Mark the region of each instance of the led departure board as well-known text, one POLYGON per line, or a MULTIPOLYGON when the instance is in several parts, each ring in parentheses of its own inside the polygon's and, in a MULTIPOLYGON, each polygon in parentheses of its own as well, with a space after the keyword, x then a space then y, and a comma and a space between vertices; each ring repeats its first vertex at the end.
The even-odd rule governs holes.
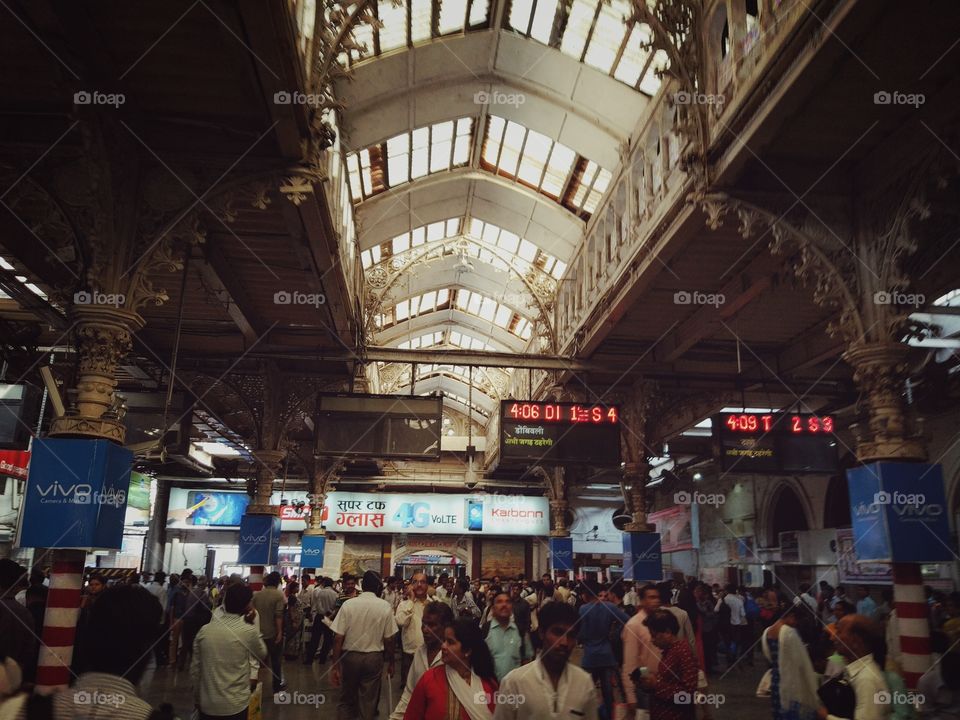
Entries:
POLYGON ((500 456, 502 461, 519 461, 527 463, 587 463, 597 465, 620 466, 620 415, 618 406, 598 404, 521 401, 508 400, 501 403, 500 427, 500 456))
POLYGON ((801 413, 743 413, 722 413, 712 418, 714 443, 718 450, 721 466, 724 471, 751 473, 814 473, 835 472, 838 468, 837 442, 835 436, 835 421, 832 416, 801 413))

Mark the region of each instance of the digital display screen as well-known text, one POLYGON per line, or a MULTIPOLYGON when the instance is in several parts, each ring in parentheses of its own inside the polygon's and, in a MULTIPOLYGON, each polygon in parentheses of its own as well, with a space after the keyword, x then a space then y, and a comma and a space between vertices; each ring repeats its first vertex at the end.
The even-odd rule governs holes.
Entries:
POLYGON ((618 467, 620 463, 620 414, 618 406, 597 404, 542 402, 506 400, 501 402, 500 429, 500 461, 515 461, 530 464, 584 463, 593 465, 618 467))
POLYGON ((542 422, 569 424, 583 423, 592 424, 610 424, 617 425, 619 421, 618 408, 610 406, 575 404, 508 401, 506 412, 512 420, 536 420, 542 422))
POLYGON ((775 425, 785 421, 787 432, 797 435, 813 435, 832 434, 834 430, 834 419, 830 416, 824 416, 793 414, 774 414, 729 413, 720 416, 723 424, 730 432, 749 434, 768 433, 773 431, 775 425))
POLYGON ((442 397, 341 394, 320 395, 318 403, 317 446, 316 450, 319 454, 340 457, 357 457, 438 460, 441 452, 440 441, 442 414, 442 397))
POLYGON ((713 417, 713 434, 723 471, 749 473, 825 473, 838 471, 837 441, 834 435, 835 421, 832 416, 800 413, 772 413, 723 413, 713 417))
POLYGON ((192 491, 188 494, 186 523, 197 526, 239 526, 250 500, 249 496, 243 493, 208 491, 192 491))

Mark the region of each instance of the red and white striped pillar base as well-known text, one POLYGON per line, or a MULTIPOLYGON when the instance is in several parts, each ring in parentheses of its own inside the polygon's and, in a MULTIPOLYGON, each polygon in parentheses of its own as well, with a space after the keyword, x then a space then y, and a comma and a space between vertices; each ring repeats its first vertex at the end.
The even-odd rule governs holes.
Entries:
POLYGON ((894 601, 896 610, 901 658, 901 669, 907 688, 915 689, 920 678, 931 666, 931 653, 929 622, 929 613, 925 597, 920 564, 895 563, 893 567, 894 589, 894 601))
POLYGON ((265 566, 250 566, 250 571, 248 583, 249 587, 255 592, 261 590, 263 587, 263 579, 265 570, 265 566))
POLYGON ((82 591, 85 550, 60 550, 55 553, 52 569, 42 632, 37 675, 37 692, 49 693, 68 686, 71 678, 71 665, 82 591))

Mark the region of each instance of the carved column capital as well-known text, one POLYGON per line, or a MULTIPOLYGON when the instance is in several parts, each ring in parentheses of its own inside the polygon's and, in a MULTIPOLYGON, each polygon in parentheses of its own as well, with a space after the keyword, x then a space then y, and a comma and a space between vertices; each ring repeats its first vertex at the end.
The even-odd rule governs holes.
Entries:
POLYGON ((564 499, 552 499, 549 501, 553 526, 549 533, 550 537, 569 537, 569 530, 566 526, 565 514, 568 507, 568 502, 564 499))
POLYGON ((122 445, 125 438, 125 428, 122 422, 124 409, 115 394, 117 365, 132 348, 132 334, 143 326, 144 322, 138 314, 120 308, 103 305, 76 305, 71 308, 71 318, 74 323, 74 337, 79 357, 79 370, 76 388, 68 392, 68 410, 64 416, 53 420, 49 434, 52 437, 82 437, 111 440, 122 445))
POLYGON ((904 409, 903 390, 909 367, 908 363, 909 347, 896 342, 853 344, 842 356, 854 368, 854 380, 865 397, 868 413, 867 433, 857 433, 857 456, 862 463, 883 459, 920 460, 927 459, 922 437, 911 428, 904 409))

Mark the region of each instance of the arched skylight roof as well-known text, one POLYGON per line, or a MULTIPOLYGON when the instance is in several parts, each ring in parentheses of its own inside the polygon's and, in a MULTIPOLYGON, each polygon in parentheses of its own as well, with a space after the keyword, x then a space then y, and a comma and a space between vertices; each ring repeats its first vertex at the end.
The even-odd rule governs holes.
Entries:
POLYGON ((651 95, 656 93, 661 83, 656 74, 667 66, 667 57, 661 50, 653 53, 646 47, 652 36, 651 29, 645 24, 626 22, 633 13, 630 0, 556 0, 512 0, 508 19, 509 27, 525 36, 559 49, 563 53, 601 71, 634 88, 651 95))
POLYGON ((559 202, 568 209, 586 218, 595 210, 612 177, 611 172, 578 155, 571 149, 515 122, 491 114, 487 121, 480 164, 481 168, 516 181, 559 202))
POLYGON ((427 313, 455 308, 463 312, 480 318, 491 323, 524 340, 528 340, 532 334, 532 324, 528 318, 511 308, 479 293, 461 288, 455 289, 442 289, 400 301, 393 307, 377 315, 375 319, 377 330, 382 331, 402 322, 427 313))
POLYGON ((487 341, 479 339, 468 334, 455 330, 445 330, 426 333, 398 343, 397 347, 401 349, 416 349, 448 345, 459 348, 470 350, 491 351, 495 352, 499 351, 497 346, 487 341))
POLYGON ((473 118, 461 118, 454 121, 446 121, 415 129, 346 156, 353 201, 358 202, 423 176, 468 164, 472 145, 473 118))
MULTIPOLYGON (((661 85, 657 73, 667 66, 666 56, 660 51, 652 53, 648 46, 652 30, 645 24, 628 22, 632 10, 630 0, 511 0, 505 28, 547 45, 648 95, 654 95, 661 85)), ((402 0, 397 6, 390 0, 377 0, 372 4, 382 27, 360 26, 354 33, 364 51, 351 51, 345 60, 350 64, 424 42, 466 32, 487 29, 490 25, 490 0, 402 0)))
MULTIPOLYGON (((495 115, 490 115, 483 130, 482 151, 479 163, 481 169, 515 182, 550 198, 585 220, 589 218, 612 179, 611 172, 547 136, 495 115)), ((469 164, 472 148, 474 118, 461 118, 415 129, 348 155, 347 164, 353 201, 358 203, 416 179, 469 164)))
MULTIPOLYGON (((513 255, 512 265, 521 273, 532 267, 537 268, 559 280, 565 272, 567 265, 539 247, 514 233, 477 218, 469 218, 463 235, 467 240, 465 245, 467 254, 502 270, 509 270, 508 264, 502 259, 503 255, 513 255), (491 248, 496 248, 499 252, 495 255, 491 248)), ((366 269, 430 242, 456 237, 460 234, 461 218, 450 218, 418 227, 361 253, 362 266, 366 269)), ((451 242, 451 252, 455 248, 451 242)))
MULTIPOLYGON (((390 0, 377 0, 372 4, 382 27, 376 28, 366 25, 359 27, 355 33, 356 38, 365 48, 362 58, 380 55, 401 48, 410 47, 420 42, 462 32, 465 28, 469 30, 481 29, 489 26, 489 0, 403 0, 397 6, 390 0)), ((360 52, 352 51, 349 58, 351 64, 361 59, 360 52)))

